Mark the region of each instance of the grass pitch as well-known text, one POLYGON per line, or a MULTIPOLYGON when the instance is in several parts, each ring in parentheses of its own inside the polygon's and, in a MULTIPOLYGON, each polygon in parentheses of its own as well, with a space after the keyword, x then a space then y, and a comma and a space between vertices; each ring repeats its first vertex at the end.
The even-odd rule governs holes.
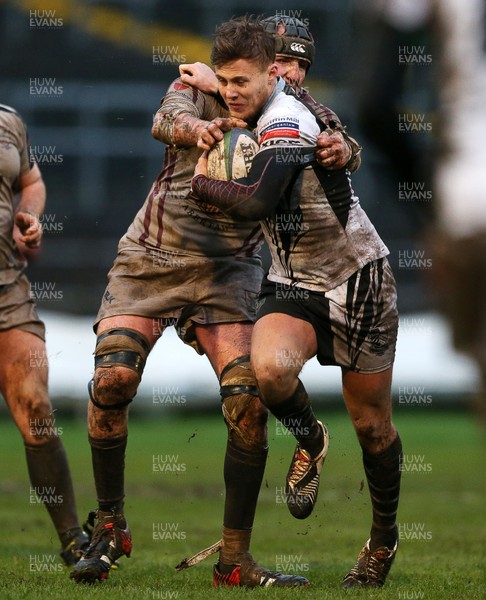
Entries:
MULTIPOLYGON (((345 412, 328 412, 321 406, 317 411, 331 431, 331 448, 322 475, 318 504, 310 518, 300 522, 291 517, 283 501, 282 488, 295 443, 272 418, 270 425, 270 454, 253 534, 252 551, 257 561, 268 568, 305 575, 313 585, 307 589, 216 589, 211 582, 212 558, 178 574, 173 567, 182 559, 215 542, 220 536, 223 501, 222 467, 225 444, 225 428, 220 415, 196 416, 185 409, 169 415, 159 406, 151 419, 131 418, 126 470, 126 512, 134 537, 133 555, 100 586, 78 586, 68 578, 68 571, 58 562, 59 545, 45 510, 30 493, 21 439, 5 413, 1 418, 0 453, 0 517, 2 525, 0 584, 0 599, 54 600, 102 598, 106 600, 148 599, 268 598, 336 599, 360 597, 387 599, 481 599, 486 597, 484 561, 485 511, 484 437, 471 414, 421 407, 399 409, 394 417, 403 441, 405 457, 399 518, 401 541, 396 561, 385 587, 381 590, 341 591, 340 580, 353 564, 369 533, 370 507, 358 446, 349 420, 345 412)), ((96 505, 85 423, 61 419, 57 419, 70 460, 81 519, 96 505)))

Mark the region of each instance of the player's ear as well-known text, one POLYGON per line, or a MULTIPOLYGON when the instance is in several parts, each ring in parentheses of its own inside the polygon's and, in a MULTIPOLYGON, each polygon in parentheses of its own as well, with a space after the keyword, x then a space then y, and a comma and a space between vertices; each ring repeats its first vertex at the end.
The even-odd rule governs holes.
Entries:
POLYGON ((276 77, 278 73, 278 67, 276 63, 273 63, 269 66, 268 71, 269 79, 272 79, 276 77))

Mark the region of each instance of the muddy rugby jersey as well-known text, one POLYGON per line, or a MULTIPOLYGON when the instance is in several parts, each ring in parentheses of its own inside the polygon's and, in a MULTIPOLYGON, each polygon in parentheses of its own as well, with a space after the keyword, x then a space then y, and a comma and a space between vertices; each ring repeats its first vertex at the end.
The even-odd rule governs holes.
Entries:
MULTIPOLYGON (((256 257, 263 241, 260 225, 257 221, 244 223, 224 214, 214 206, 197 203, 191 195, 191 180, 201 150, 196 147, 185 147, 167 146, 163 168, 153 185, 144 203, 121 242, 122 246, 126 244, 138 244, 146 247, 148 251, 174 253, 196 256, 209 257, 233 256, 238 257, 256 257)), ((203 93, 183 83, 178 79, 171 84, 159 110, 171 122, 181 113, 186 113, 203 120, 211 120, 217 117, 228 117, 228 113, 213 96, 203 93)))

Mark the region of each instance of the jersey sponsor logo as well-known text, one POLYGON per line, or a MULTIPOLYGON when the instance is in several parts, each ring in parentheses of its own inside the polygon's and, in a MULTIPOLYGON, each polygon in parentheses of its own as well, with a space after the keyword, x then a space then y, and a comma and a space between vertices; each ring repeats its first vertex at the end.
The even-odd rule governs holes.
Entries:
POLYGON ((300 43, 295 42, 291 44, 290 47, 292 51, 300 53, 305 54, 306 50, 304 45, 300 43))
POLYGON ((270 124, 262 130, 260 142, 261 144, 270 139, 275 138, 299 138, 300 136, 298 122, 287 120, 270 124))
POLYGON ((264 148, 266 149, 273 146, 277 146, 281 147, 283 146, 287 147, 292 146, 292 147, 296 146, 301 147, 300 140, 284 139, 270 139, 261 144, 261 149, 264 148))
POLYGON ((189 88, 190 86, 186 84, 177 82, 175 82, 174 85, 174 89, 177 91, 181 91, 189 88))
MULTIPOLYGON (((264 130, 271 124, 277 123, 282 121, 282 117, 276 117, 266 121, 266 126, 264 130)), ((293 122, 298 124, 299 123, 299 119, 294 117, 285 117, 284 121, 289 122, 293 122)))

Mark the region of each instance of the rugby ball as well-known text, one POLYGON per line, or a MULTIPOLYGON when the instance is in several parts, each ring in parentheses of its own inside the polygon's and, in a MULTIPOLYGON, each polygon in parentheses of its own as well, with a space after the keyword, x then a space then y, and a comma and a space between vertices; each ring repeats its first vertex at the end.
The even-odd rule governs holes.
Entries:
POLYGON ((242 178, 247 176, 250 169, 253 158, 258 151, 259 147, 256 137, 248 130, 241 128, 234 128, 224 134, 224 138, 211 149, 208 154, 208 177, 214 179, 226 181, 242 178))

